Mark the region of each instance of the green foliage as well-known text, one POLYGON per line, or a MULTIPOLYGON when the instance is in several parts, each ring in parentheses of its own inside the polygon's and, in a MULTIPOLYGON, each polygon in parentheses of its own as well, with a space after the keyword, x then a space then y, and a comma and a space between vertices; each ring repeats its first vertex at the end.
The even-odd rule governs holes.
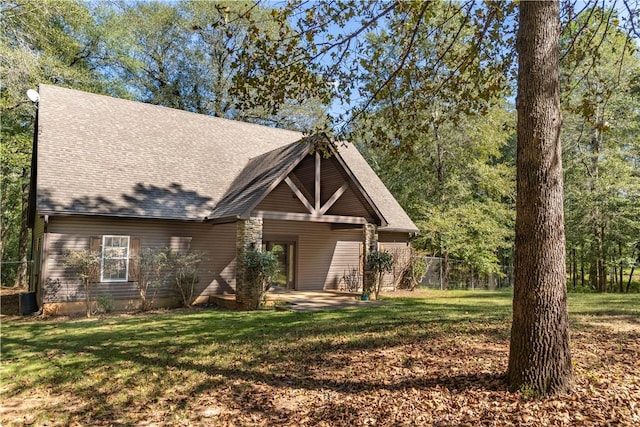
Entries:
POLYGON ((426 273, 428 267, 424 257, 411 253, 407 267, 402 273, 399 285, 400 289, 414 290, 419 285, 420 281, 426 273))
MULTIPOLYGON (((371 133, 363 132, 357 135, 358 147, 394 195, 420 228, 420 233, 413 242, 413 246, 434 255, 462 260, 471 267, 483 273, 496 272, 500 264, 506 264, 513 245, 515 210, 515 168, 511 154, 513 141, 513 113, 504 107, 492 107, 485 116, 459 116, 457 126, 453 122, 433 123, 419 135, 403 131, 412 125, 402 120, 393 123, 382 111, 369 119, 379 121, 379 127, 386 123, 388 133, 397 135, 398 140, 390 145, 370 145, 371 133)), ((422 120, 429 120, 429 114, 425 112, 422 120)))
POLYGON ((135 282, 137 287, 140 301, 140 311, 146 311, 152 308, 159 289, 166 284, 174 268, 174 259, 175 257, 171 248, 144 248, 138 256, 139 274, 138 280, 135 282))
MULTIPOLYGON (((153 1, 149 2, 122 3, 118 8, 102 7, 96 12, 103 23, 100 28, 107 52, 105 71, 126 82, 131 94, 137 99, 151 103, 204 114, 301 130, 323 127, 325 120, 325 103, 320 97, 307 93, 298 81, 287 82, 292 90, 284 97, 270 85, 271 79, 266 78, 262 66, 273 62, 273 58, 259 56, 259 46, 278 33, 279 28, 268 8, 250 1, 180 1, 171 3, 153 1)), ((303 65, 294 73, 283 67, 278 74, 294 76, 303 75, 313 78, 303 65)))
POLYGON ((92 288, 94 283, 98 282, 100 274, 101 262, 101 253, 83 249, 79 250, 73 249, 65 249, 63 253, 64 266, 74 271, 83 286, 85 293, 86 316, 91 317, 93 310, 92 288))
POLYGON ((376 300, 378 297, 383 285, 383 274, 392 272, 394 264, 394 258, 391 252, 374 250, 367 255, 366 264, 367 272, 372 275, 374 279, 372 285, 372 289, 364 289, 362 293, 367 294, 373 293, 376 300))
MULTIPOLYGON (((20 261, 19 267, 15 274, 15 285, 26 285, 27 250, 30 239, 27 227, 27 204, 30 173, 31 147, 36 108, 24 93, 29 89, 36 89, 39 83, 49 83, 101 91, 101 80, 94 71, 92 59, 97 47, 94 37, 94 23, 86 4, 80 1, 34 0, 14 0, 0 3, 0 65, 0 130, 2 142, 0 146, 0 203, 3 222, 1 241, 1 258, 6 261, 20 261)), ((3 286, 10 277, 3 274, 3 286)))
POLYGON ((172 282, 181 299, 181 302, 184 307, 190 307, 194 301, 195 293, 195 286, 199 281, 198 272, 198 268, 204 257, 204 254, 200 252, 189 252, 183 253, 177 252, 173 252, 172 263, 173 275, 172 282))
POLYGON ((256 249, 252 249, 245 252, 243 261, 246 268, 246 279, 251 286, 253 286, 259 290, 259 300, 262 301, 263 294, 269 289, 271 281, 275 278, 279 271, 279 265, 277 257, 271 251, 261 251, 256 249))
POLYGON ((96 308, 99 313, 107 313, 107 314, 112 312, 114 308, 114 301, 112 295, 108 293, 101 293, 96 299, 96 308))
POLYGON ((561 44, 565 51, 561 67, 562 84, 566 89, 562 96, 563 119, 563 149, 565 176, 565 202, 567 251, 572 283, 580 282, 579 287, 601 291, 622 291, 625 287, 626 276, 620 280, 620 273, 633 264, 640 234, 640 177, 637 172, 640 156, 640 99, 635 92, 640 72, 640 56, 632 40, 623 32, 603 25, 617 19, 615 10, 609 9, 583 11, 567 28, 561 44), (590 283, 584 283, 576 276, 579 270, 586 271, 590 283), (613 290, 609 284, 612 280, 614 284, 613 290))

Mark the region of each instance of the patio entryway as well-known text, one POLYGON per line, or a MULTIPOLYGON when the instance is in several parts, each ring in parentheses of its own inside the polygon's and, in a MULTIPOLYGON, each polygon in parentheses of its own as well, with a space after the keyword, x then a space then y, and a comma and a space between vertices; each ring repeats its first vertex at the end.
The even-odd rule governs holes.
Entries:
MULTIPOLYGON (((278 310, 301 311, 319 311, 334 310, 366 306, 375 306, 392 304, 390 301, 361 301, 359 293, 349 293, 334 291, 295 291, 280 287, 274 287, 266 293, 267 305, 274 305, 278 310)), ((225 294, 227 295, 215 296, 210 297, 212 302, 227 308, 235 308, 235 294, 225 294)))
POLYGON ((279 310, 302 311, 319 311, 343 309, 356 307, 384 305, 391 304, 389 301, 361 301, 359 293, 349 293, 334 291, 292 291, 276 287, 267 292, 267 301, 273 303, 279 310))

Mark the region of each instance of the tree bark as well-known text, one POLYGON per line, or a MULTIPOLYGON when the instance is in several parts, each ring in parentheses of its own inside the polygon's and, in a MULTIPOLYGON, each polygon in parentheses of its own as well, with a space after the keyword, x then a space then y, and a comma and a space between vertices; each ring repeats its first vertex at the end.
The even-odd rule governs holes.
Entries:
POLYGON ((511 391, 524 390, 541 395, 547 395, 570 391, 572 384, 572 370, 569 338, 566 281, 565 246, 563 204, 563 182, 560 137, 561 118, 559 92, 559 2, 521 2, 517 43, 519 62, 517 110, 517 188, 514 298, 508 374, 511 391))
POLYGON ((13 287, 26 287, 28 284, 28 245, 29 241, 28 216, 28 204, 29 182, 29 169, 24 169, 22 174, 21 197, 21 209, 20 230, 18 246, 18 259, 19 263, 17 268, 13 287))

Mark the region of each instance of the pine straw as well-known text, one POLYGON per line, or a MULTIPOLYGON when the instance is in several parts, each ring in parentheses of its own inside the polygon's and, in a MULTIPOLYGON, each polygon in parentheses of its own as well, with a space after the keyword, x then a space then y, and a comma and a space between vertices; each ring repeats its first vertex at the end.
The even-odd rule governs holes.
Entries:
MULTIPOLYGON (((83 385, 67 383, 62 388, 50 383, 11 393, 11 397, 3 398, 2 425, 144 425, 359 426, 363 425, 394 426, 629 426, 640 425, 640 323, 637 317, 601 314, 572 316, 572 346, 575 377, 574 391, 570 394, 547 398, 538 398, 526 392, 511 393, 507 392, 504 374, 507 365, 509 324, 504 319, 470 315, 448 324, 417 319, 391 318, 388 325, 380 324, 356 333, 301 334, 298 340, 278 339, 277 334, 265 333, 265 341, 248 343, 258 348, 254 354, 240 341, 228 343, 227 354, 203 354, 195 343, 192 354, 187 347, 166 348, 168 355, 150 355, 139 349, 136 360, 127 360, 111 370, 99 366, 85 373, 99 380, 83 385), (176 357, 171 364, 156 363, 163 369, 145 368, 161 357, 176 357), (120 377, 126 368, 136 366, 136 379, 120 377)), ((318 316, 317 320, 331 324, 332 319, 318 316)), ((61 356, 52 348, 51 359, 61 356)))

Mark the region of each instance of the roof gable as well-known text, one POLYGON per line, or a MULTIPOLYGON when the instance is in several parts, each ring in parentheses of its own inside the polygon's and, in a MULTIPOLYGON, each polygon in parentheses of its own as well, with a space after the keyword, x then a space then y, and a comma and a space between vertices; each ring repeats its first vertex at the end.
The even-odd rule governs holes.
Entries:
MULTIPOLYGON (((224 119, 47 85, 41 85, 38 116, 36 158, 36 209, 42 214, 73 214, 192 220, 248 215, 279 184, 283 183, 292 171, 309 153, 311 143, 301 133, 224 119)), ((355 193, 390 230, 417 231, 416 227, 353 145, 344 142, 337 149, 336 159, 350 177, 355 193)), ((336 201, 323 212, 331 214, 340 206, 336 201)), ((322 196, 324 202, 334 194, 332 188, 322 196)))

